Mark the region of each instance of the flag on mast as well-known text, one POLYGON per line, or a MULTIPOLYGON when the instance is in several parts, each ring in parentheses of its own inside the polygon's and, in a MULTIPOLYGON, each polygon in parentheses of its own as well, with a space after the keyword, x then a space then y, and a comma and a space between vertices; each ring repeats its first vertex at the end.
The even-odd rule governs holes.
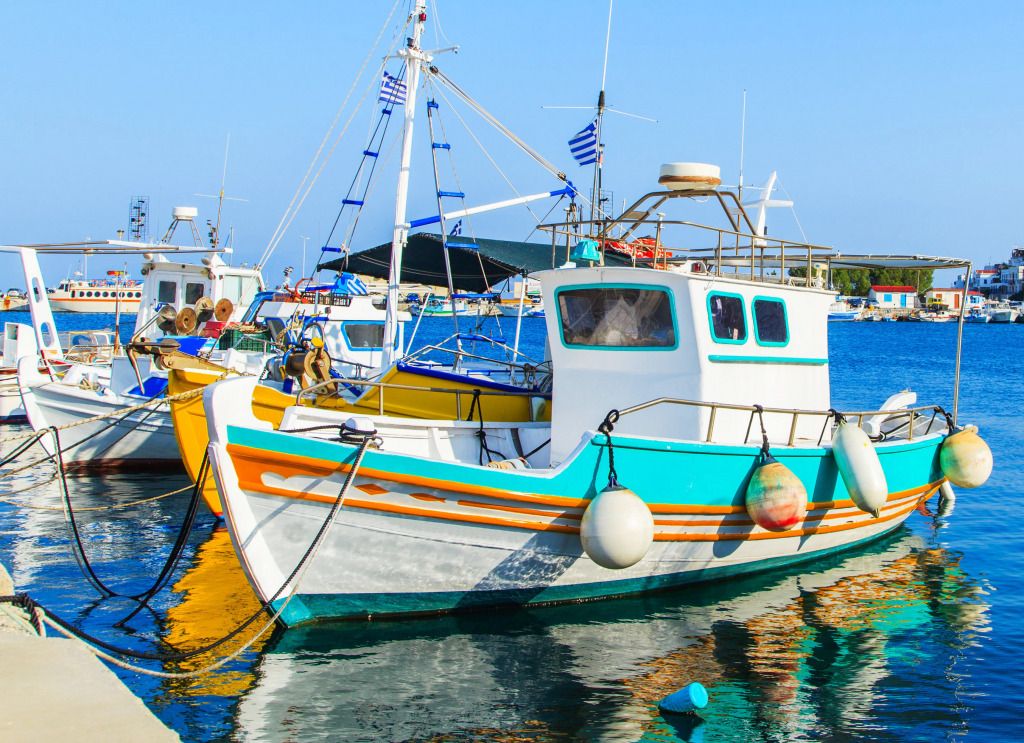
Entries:
POLYGON ((571 153, 580 166, 597 163, 598 155, 597 121, 596 117, 589 125, 572 137, 569 141, 571 153))
POLYGON ((407 91, 406 84, 384 71, 379 97, 379 101, 391 105, 403 105, 406 103, 407 91))

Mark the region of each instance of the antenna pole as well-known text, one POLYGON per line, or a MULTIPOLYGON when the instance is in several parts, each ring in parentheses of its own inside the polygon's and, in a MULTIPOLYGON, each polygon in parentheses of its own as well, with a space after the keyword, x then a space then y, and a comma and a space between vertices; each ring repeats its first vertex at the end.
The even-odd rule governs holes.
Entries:
POLYGON ((738 194, 738 199, 742 202, 743 176, 744 148, 745 132, 746 91, 744 88, 743 95, 743 99, 741 123, 741 147, 739 169, 738 194))
POLYGON ((218 246, 220 237, 220 230, 221 216, 224 197, 226 178, 226 172, 228 156, 228 151, 230 140, 230 133, 228 133, 226 142, 224 163, 222 175, 222 186, 219 197, 217 220, 212 248, 216 250, 218 246))
POLYGON ((597 105, 596 129, 597 141, 597 158, 595 166, 593 191, 594 191, 591 207, 591 229, 595 228, 593 222, 598 217, 601 210, 599 205, 601 197, 600 190, 602 182, 601 173, 603 162, 602 124, 605 105, 605 87, 612 14, 613 0, 609 0, 609 11, 606 38, 606 43, 603 66, 601 87, 597 105))

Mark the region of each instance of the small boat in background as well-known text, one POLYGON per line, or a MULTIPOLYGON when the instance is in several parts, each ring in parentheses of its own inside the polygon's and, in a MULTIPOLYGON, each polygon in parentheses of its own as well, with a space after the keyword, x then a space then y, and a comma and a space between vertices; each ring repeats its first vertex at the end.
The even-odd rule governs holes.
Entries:
POLYGON ((6 311, 20 309, 28 304, 27 298, 21 290, 16 288, 11 288, 4 293, 0 309, 6 311))
POLYGON ((109 271, 111 278, 93 281, 66 279, 55 288, 46 290, 52 310, 58 312, 99 313, 111 313, 138 314, 143 288, 142 282, 129 280, 123 272, 109 271))
POLYGON ((828 309, 827 319, 829 322, 840 321, 855 321, 860 319, 861 310, 854 308, 845 300, 837 300, 830 305, 828 309))
POLYGON ((989 307, 988 312, 991 323, 1004 323, 1002 324, 1014 323, 1020 315, 1020 309, 1011 305, 1007 302, 997 302, 989 307))

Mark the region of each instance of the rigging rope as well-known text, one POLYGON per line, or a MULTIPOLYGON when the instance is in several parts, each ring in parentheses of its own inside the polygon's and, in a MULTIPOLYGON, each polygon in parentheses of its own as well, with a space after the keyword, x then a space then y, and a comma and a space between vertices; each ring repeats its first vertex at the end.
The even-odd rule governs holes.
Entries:
MULTIPOLYGON (((367 94, 378 83, 376 78, 372 81, 336 140, 329 151, 297 204, 295 202, 310 176, 328 140, 358 83, 362 77, 391 19, 403 0, 396 0, 394 5, 353 82, 345 98, 312 161, 304 177, 280 221, 256 267, 258 270, 264 266, 290 225, 296 214, 326 165, 338 143, 344 135, 367 94)), ((396 34, 383 63, 379 66, 377 78, 379 78, 387 58, 392 52, 409 22, 408 18, 406 22, 396 34)))

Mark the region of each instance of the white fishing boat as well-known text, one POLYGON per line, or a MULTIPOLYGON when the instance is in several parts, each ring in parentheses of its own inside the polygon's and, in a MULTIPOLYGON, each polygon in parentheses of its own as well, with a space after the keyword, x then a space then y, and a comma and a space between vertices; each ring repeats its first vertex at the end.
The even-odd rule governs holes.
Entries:
POLYGON ((409 305, 409 313, 414 316, 452 317, 454 315, 460 317, 477 316, 483 312, 482 306, 469 304, 465 301, 429 297, 424 304, 409 305))
POLYGON ((4 294, 0 303, 0 310, 16 310, 25 307, 28 303, 27 298, 21 290, 16 288, 10 288, 4 294))
MULTIPOLYGON (((821 557, 890 532, 949 480, 968 487, 982 483, 992 468, 987 446, 970 430, 956 430, 956 393, 951 415, 937 405, 917 405, 914 393, 901 393, 843 416, 833 409, 830 394, 827 318, 836 295, 820 279, 831 269, 881 267, 954 268, 969 265, 956 259, 847 256, 825 247, 768 237, 757 231, 734 192, 716 190, 717 167, 675 162, 660 169, 669 190, 647 193, 615 220, 606 217, 548 225, 554 245, 578 240, 586 266, 536 272, 548 312, 544 386, 477 388, 456 417, 401 417, 382 413, 387 395, 409 393, 406 386, 376 383, 381 410, 343 411, 296 403, 285 410, 278 425, 253 415, 256 380, 246 378, 213 383, 204 392, 210 456, 224 514, 240 563, 256 593, 286 626, 326 619, 455 611, 479 607, 568 602, 668 588, 821 557), (601 265, 608 256, 593 253, 611 237, 629 243, 641 230, 655 232, 665 256, 659 269, 601 265), (703 226, 667 213, 703 200, 720 207, 726 226, 703 226), (960 468, 966 449, 978 454, 973 467, 960 468), (525 402, 513 417, 502 401, 525 402)), ((427 12, 418 0, 412 16, 414 32, 404 50, 410 91, 418 90, 418 74, 437 75, 418 43, 427 12)), ((395 291, 407 226, 404 211, 408 159, 404 151, 398 192, 391 283, 395 291)), ((451 394, 456 404, 468 390, 435 388, 419 394, 451 394)))
POLYGON ((846 301, 841 299, 831 303, 828 308, 827 313, 827 320, 831 322, 840 321, 855 321, 860 319, 861 311, 859 308, 854 308, 846 301))

